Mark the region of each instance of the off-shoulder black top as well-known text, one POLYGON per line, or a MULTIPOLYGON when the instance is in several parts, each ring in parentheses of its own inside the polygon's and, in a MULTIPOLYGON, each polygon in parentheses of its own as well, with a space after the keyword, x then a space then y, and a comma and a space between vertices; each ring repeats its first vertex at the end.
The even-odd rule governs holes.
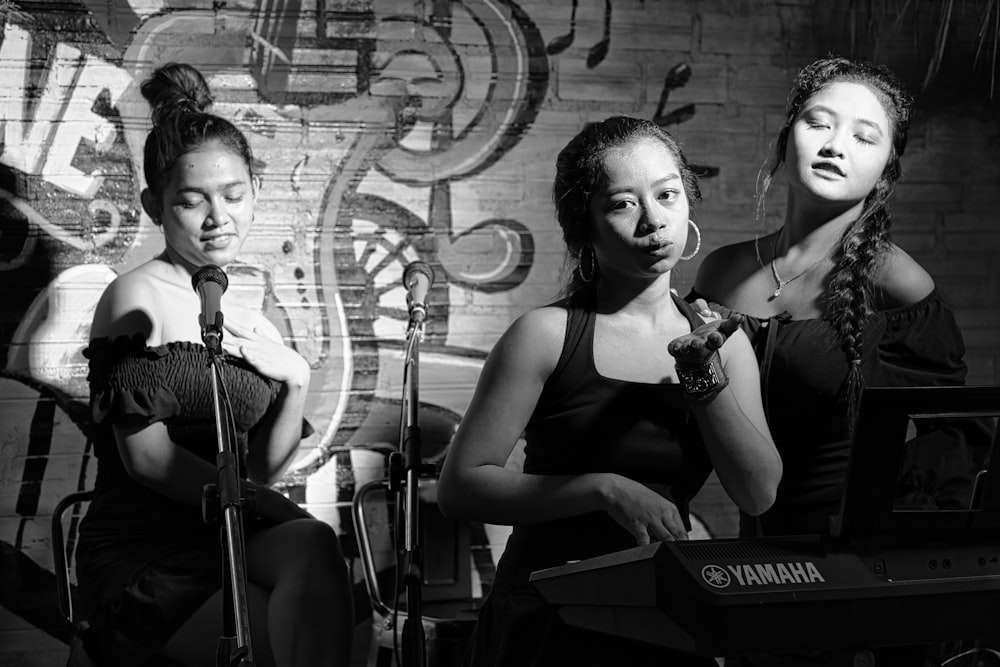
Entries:
MULTIPOLYGON (((762 396, 769 427, 783 461, 783 475, 775 505, 758 519, 742 516, 741 535, 827 534, 831 520, 839 511, 852 437, 842 388, 850 368, 831 323, 824 319, 795 320, 785 314, 764 319, 747 314, 744 326, 760 363, 762 396)), ((951 307, 937 288, 916 303, 877 312, 866 322, 861 369, 867 386, 940 386, 964 384, 967 370, 963 359, 965 346, 951 307)), ((952 435, 944 444, 911 448, 900 483, 900 498, 911 506, 966 507, 971 496, 973 477, 989 448, 989 437, 982 422, 967 420, 945 425, 952 435)), ((687 299, 705 298, 712 309, 728 316, 732 311, 693 291, 687 299)), ((941 422, 924 422, 921 430, 942 429, 941 422)))
MULTIPOLYGON (((83 355, 88 358, 93 447, 99 463, 94 497, 80 526, 77 569, 84 612, 91 625, 84 639, 89 654, 103 664, 145 664, 174 632, 221 584, 220 528, 205 524, 200 506, 180 504, 131 479, 124 468, 113 433, 113 425, 136 427, 162 421, 175 444, 214 464, 218 449, 211 373, 206 349, 198 343, 175 342, 149 347, 142 336, 93 339, 83 355)), ((279 395, 281 384, 263 377, 237 357, 224 356, 221 373, 232 406, 239 459, 245 458, 251 432, 279 395)))

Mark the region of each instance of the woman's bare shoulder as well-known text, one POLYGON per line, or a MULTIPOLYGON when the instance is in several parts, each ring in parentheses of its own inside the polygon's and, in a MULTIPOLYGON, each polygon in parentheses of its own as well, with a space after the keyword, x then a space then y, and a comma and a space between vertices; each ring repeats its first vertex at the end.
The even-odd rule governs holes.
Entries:
POLYGON ((568 312, 563 305, 555 304, 529 310, 515 319, 503 334, 490 354, 499 359, 503 363, 518 364, 527 363, 544 371, 551 371, 555 366, 561 354, 565 334, 568 312))
POLYGON ((557 340, 561 344, 569 313, 563 304, 550 304, 527 311, 516 319, 508 330, 509 335, 519 338, 528 338, 541 345, 546 345, 553 340, 557 340))
POLYGON ((96 307, 91 330, 91 337, 112 337, 142 333, 148 336, 156 328, 160 318, 156 305, 160 300, 156 298, 156 285, 157 279, 155 270, 146 263, 118 276, 107 286, 96 307))
POLYGON ((750 240, 726 245, 714 250, 705 257, 698 270, 694 289, 701 295, 721 301, 760 268, 754 241, 750 240))
POLYGON ((917 303, 933 291, 935 287, 935 282, 927 270, 905 251, 894 244, 890 244, 885 254, 875 279, 877 290, 876 298, 880 298, 882 308, 889 308, 917 303))

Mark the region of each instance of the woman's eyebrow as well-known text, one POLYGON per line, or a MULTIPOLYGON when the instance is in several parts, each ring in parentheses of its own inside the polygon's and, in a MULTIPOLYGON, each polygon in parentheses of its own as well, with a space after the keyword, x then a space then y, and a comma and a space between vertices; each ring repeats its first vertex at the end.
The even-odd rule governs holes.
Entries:
MULTIPOLYGON (((675 180, 680 180, 680 174, 675 172, 654 181, 650 186, 654 187, 668 183, 675 180)), ((628 187, 619 187, 615 188, 608 188, 605 195, 613 195, 622 192, 626 192, 632 189, 628 187)))
MULTIPOLYGON (((852 121, 856 124, 860 124, 868 126, 875 130, 880 135, 884 136, 884 132, 881 126, 877 122, 864 118, 856 118, 852 121)), ((822 112, 837 117, 838 115, 836 111, 824 105, 816 105, 806 110, 806 113, 817 112, 822 112)))

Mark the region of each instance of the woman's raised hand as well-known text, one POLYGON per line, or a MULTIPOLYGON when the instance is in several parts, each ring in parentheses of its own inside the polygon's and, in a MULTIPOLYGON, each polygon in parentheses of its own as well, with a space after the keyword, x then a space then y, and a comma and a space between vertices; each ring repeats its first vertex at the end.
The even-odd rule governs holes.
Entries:
POLYGON ((667 499, 640 483, 618 475, 612 475, 613 482, 609 491, 607 512, 616 522, 631 533, 636 538, 637 546, 659 541, 688 540, 687 532, 677 507, 667 499))
POLYGON ((224 325, 227 335, 223 337, 223 348, 229 354, 241 357, 262 375, 276 381, 302 386, 308 383, 311 370, 305 359, 293 349, 274 339, 258 331, 257 327, 251 327, 227 321, 224 325))
POLYGON ((734 314, 725 319, 714 319, 698 327, 690 333, 676 338, 669 343, 667 348, 669 353, 675 357, 678 366, 688 368, 699 366, 708 362, 711 357, 740 326, 743 322, 744 316, 734 314))

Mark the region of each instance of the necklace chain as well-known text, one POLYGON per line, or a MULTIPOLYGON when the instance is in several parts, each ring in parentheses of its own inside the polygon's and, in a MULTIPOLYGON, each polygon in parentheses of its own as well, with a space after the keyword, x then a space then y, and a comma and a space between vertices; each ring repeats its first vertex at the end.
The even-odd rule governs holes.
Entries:
MULTIPOLYGON (((826 256, 822 256, 797 274, 786 280, 781 278, 776 268, 775 259, 777 242, 780 238, 785 228, 782 227, 772 243, 772 257, 768 264, 775 284, 775 288, 770 299, 778 298, 783 290, 786 286, 804 275, 824 260, 826 256)), ((759 238, 759 234, 755 234, 754 238, 756 258, 762 269, 765 266, 760 255, 759 238)))

